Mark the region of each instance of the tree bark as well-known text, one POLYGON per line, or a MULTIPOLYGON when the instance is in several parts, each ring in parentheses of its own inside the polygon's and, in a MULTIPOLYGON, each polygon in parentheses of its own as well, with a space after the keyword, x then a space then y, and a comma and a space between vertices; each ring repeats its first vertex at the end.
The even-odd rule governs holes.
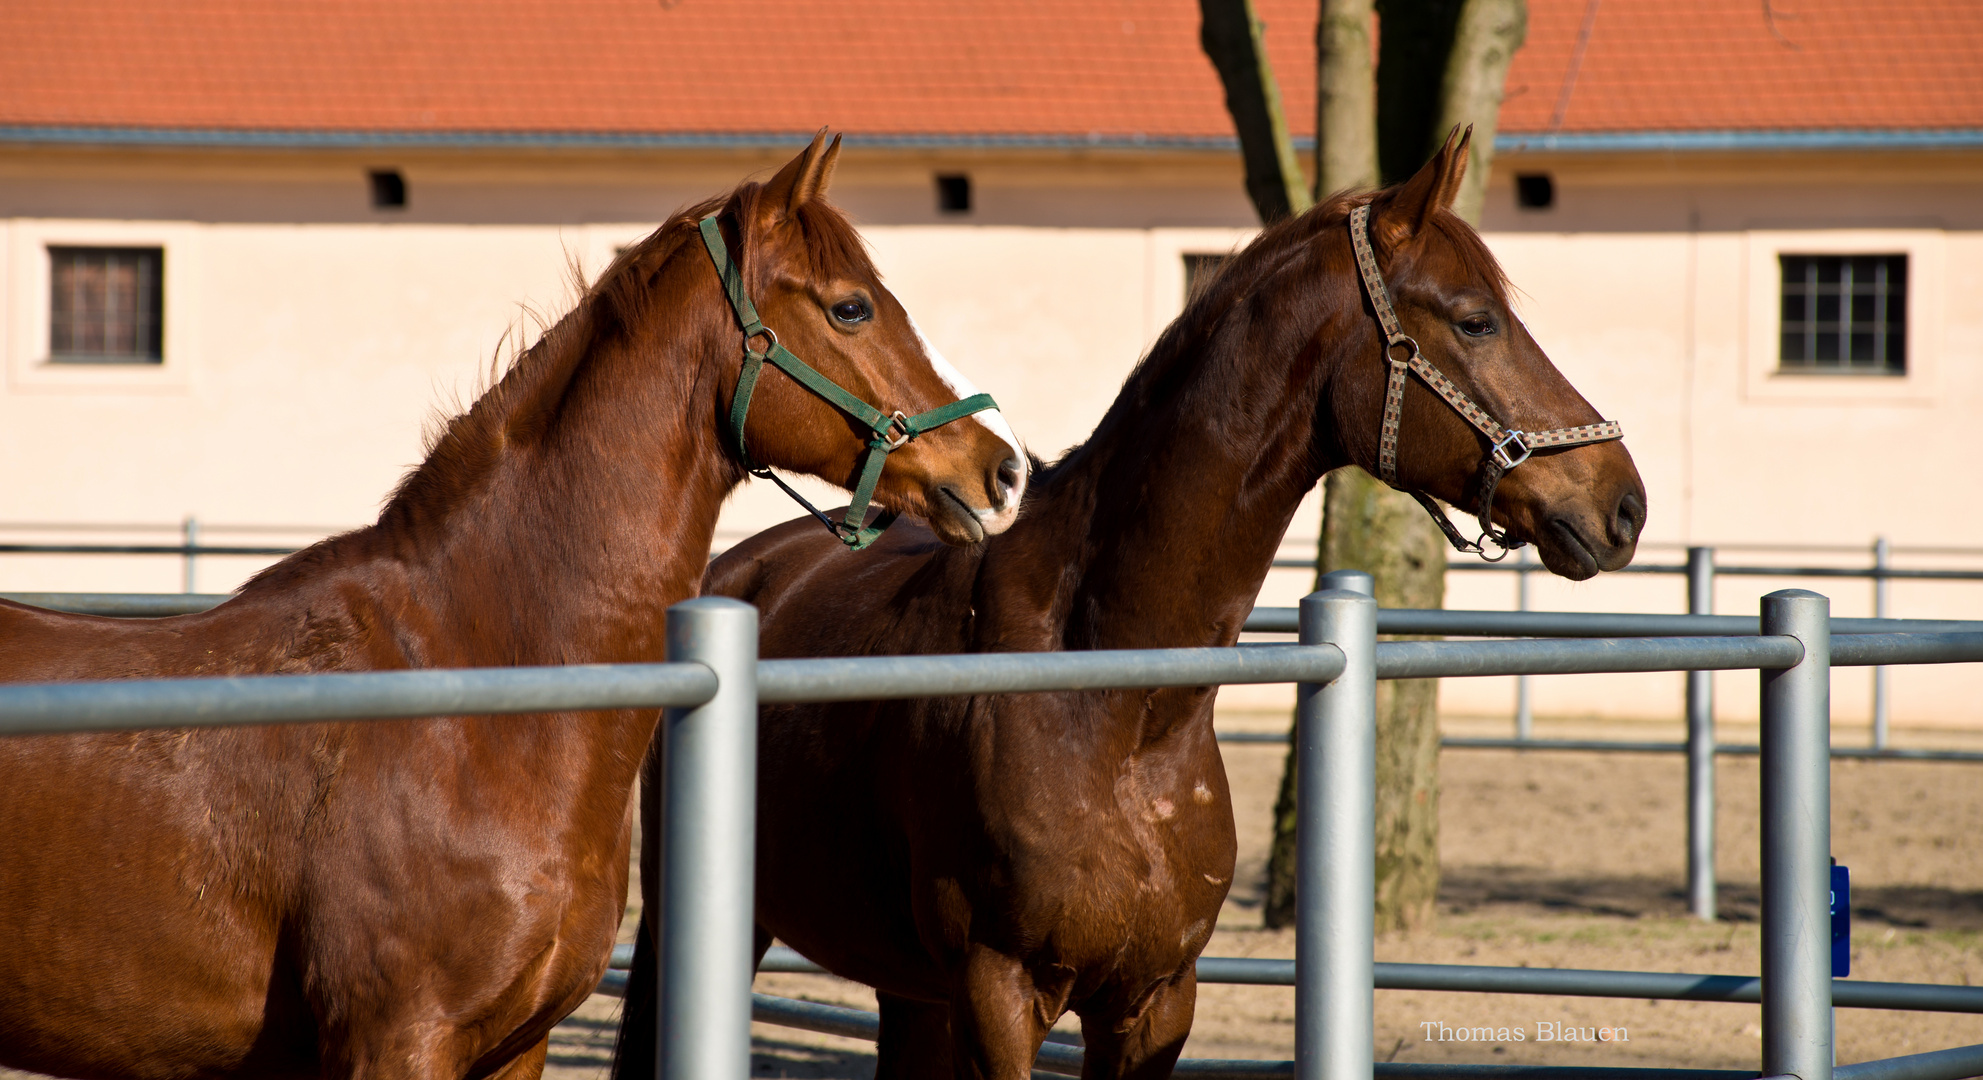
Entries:
POLYGON ((1245 188, 1264 225, 1307 210, 1313 201, 1293 148, 1277 82, 1264 46, 1264 24, 1257 18, 1250 0, 1201 0, 1201 46, 1219 74, 1224 87, 1227 107, 1237 130, 1245 172, 1245 188))
POLYGON ((1443 81, 1441 112, 1432 132, 1436 145, 1453 126, 1473 125, 1467 174, 1455 201, 1454 212, 1471 224, 1479 225, 1485 187, 1491 172, 1499 109, 1505 93, 1505 78, 1515 52, 1525 40, 1527 24, 1525 0, 1465 0, 1456 28, 1443 81))
MULTIPOLYGON (((1368 4, 1360 23, 1345 0, 1325 0, 1318 34, 1318 191, 1332 191, 1404 179, 1417 169, 1456 123, 1475 125, 1468 174, 1454 211, 1477 225, 1507 68, 1526 33, 1526 0, 1379 0, 1383 26, 1377 79, 1370 79, 1368 36, 1358 52, 1351 43, 1352 23, 1368 34, 1368 4), (1359 85, 1376 85, 1377 106, 1371 114, 1372 152, 1382 177, 1336 180, 1330 169, 1356 152, 1336 145, 1357 137, 1347 104, 1359 85)), ((1377 928, 1381 931, 1429 926, 1434 917, 1439 880, 1437 681, 1380 681, 1377 704, 1377 928)), ((1355 468, 1345 468, 1328 476, 1318 559, 1318 574, 1345 567, 1373 574, 1380 607, 1443 607, 1445 539, 1414 500, 1355 468)), ((1291 925, 1295 916, 1295 764, 1291 749, 1277 802, 1263 918, 1269 928, 1291 925)))
MULTIPOLYGON (((1380 931, 1423 928, 1432 923, 1439 884, 1437 680, 1384 680, 1377 686, 1376 928, 1380 931)), ((1372 574, 1379 607, 1442 608, 1446 541, 1415 501, 1352 465, 1327 476, 1317 576, 1335 569, 1360 569, 1372 574)), ((1295 915, 1296 823, 1295 764, 1291 746, 1275 810, 1275 829, 1263 921, 1270 928, 1292 925, 1295 915)))
POLYGON ((1317 27, 1318 81, 1315 194, 1317 201, 1338 192, 1371 188, 1378 184, 1376 113, 1376 90, 1373 65, 1373 9, 1371 0, 1324 0, 1317 27))

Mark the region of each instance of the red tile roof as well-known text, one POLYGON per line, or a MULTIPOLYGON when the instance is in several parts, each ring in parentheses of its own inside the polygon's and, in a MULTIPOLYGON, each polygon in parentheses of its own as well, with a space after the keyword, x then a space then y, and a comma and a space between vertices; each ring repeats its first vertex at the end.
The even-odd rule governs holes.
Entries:
MULTIPOLYGON (((567 0, 8 0, 0 5, 0 128, 111 128, 394 133, 635 133, 716 136, 807 132, 823 123, 861 136, 1185 142, 1231 139, 1218 81, 1198 48, 1198 6, 1189 0, 567 0)), ((1821 128, 1983 128, 1983 4, 1960 0, 1531 0, 1530 35, 1511 72, 1503 132, 1821 128)), ((1256 0, 1296 133, 1312 132, 1314 0, 1256 0)))
MULTIPOLYGON (((810 131, 824 123, 862 134, 1232 137, 1216 75, 1198 48, 1198 10, 1193 0, 997 0, 873 0, 836 3, 778 0, 207 0, 167 5, 151 0, 8 0, 0 6, 0 124, 326 130, 740 133, 810 131)), ((1290 98, 1311 101, 1313 0, 1267 0, 1265 8, 1290 98)))
POLYGON ((1572 0, 1531 0, 1529 34, 1510 71, 1500 124, 1502 132, 1623 132, 1725 130, 1983 128, 1983 4, 1972 0, 1572 0))

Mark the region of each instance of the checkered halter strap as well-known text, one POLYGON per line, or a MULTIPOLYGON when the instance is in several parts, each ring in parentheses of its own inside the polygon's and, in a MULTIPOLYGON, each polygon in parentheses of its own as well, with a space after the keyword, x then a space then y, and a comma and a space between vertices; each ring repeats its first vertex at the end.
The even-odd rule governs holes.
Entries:
POLYGON ((1504 427, 1421 356, 1417 342, 1404 333, 1392 305, 1368 235, 1369 204, 1354 207, 1348 222, 1357 267, 1385 337, 1384 353, 1389 370, 1380 435, 1378 461, 1381 479, 1395 489, 1406 491, 1422 504, 1456 550, 1496 561, 1523 545, 1492 525, 1492 499, 1502 475, 1526 461, 1534 450, 1576 446, 1623 438, 1621 424, 1609 422, 1529 433, 1504 427), (1416 375, 1488 439, 1489 448, 1481 463, 1477 520, 1483 533, 1479 541, 1466 540, 1427 493, 1398 486, 1397 455, 1403 404, 1408 372, 1416 375), (1484 544, 1491 541, 1500 551, 1489 557, 1484 544))

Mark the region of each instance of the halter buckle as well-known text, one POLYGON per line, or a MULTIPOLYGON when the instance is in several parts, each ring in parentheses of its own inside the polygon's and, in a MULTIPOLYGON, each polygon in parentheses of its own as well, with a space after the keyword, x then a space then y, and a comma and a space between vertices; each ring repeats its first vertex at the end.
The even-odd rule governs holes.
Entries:
POLYGON ((1532 455, 1532 449, 1524 442, 1525 431, 1511 430, 1504 438, 1493 443, 1491 453, 1504 471, 1510 470, 1526 461, 1532 455), (1510 453, 1508 448, 1511 444, 1519 450, 1519 456, 1510 453))
POLYGON ((888 451, 893 452, 913 439, 915 434, 909 423, 909 419, 902 411, 896 410, 891 417, 893 423, 890 427, 898 427, 902 432, 899 438, 889 439, 887 443, 888 451))

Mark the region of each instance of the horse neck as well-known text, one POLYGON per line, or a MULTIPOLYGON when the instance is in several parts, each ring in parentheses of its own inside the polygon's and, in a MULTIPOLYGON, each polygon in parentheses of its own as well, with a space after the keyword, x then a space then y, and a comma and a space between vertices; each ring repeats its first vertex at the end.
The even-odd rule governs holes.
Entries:
POLYGON ((986 553, 988 562, 1006 564, 980 598, 980 639, 993 648, 1135 648, 1222 645, 1235 642, 1293 514, 1324 471, 1341 463, 1334 440, 1318 429, 1318 401, 1335 360, 1320 343, 1360 339, 1360 335, 1324 331, 1332 321, 1355 319, 1354 294, 1340 288, 1313 290, 1324 303, 1276 304, 1263 291, 1296 287, 1314 263, 1311 255, 1285 261, 1281 271, 1200 302, 1216 310, 1182 315, 1138 368, 1092 438, 1063 459, 1029 498, 1019 522, 986 553), (1250 312, 1307 311, 1306 319, 1249 319, 1250 312))
POLYGON ((663 658, 665 608, 697 594, 721 502, 742 474, 718 449, 715 367, 726 343, 721 311, 688 318, 674 310, 667 325, 631 325, 609 334, 595 293, 550 331, 470 412, 452 422, 425 463, 397 491, 364 547, 392 562, 406 602, 429 627, 420 662, 440 666, 652 661, 663 658))

